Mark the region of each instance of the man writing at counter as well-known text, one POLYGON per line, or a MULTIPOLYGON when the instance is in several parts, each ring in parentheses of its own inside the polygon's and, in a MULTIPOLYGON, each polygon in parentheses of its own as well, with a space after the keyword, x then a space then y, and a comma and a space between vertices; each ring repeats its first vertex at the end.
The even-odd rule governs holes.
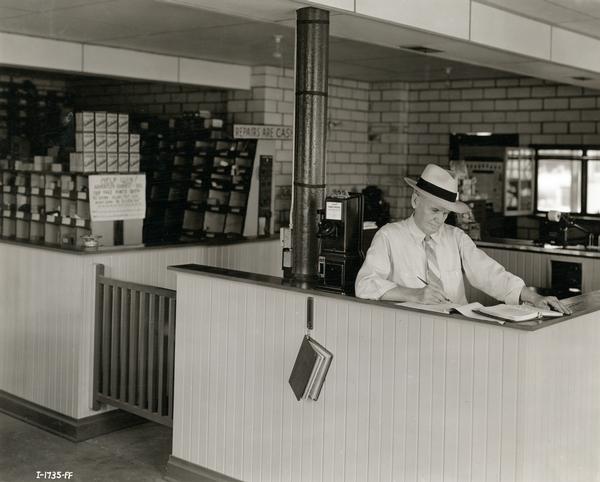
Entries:
POLYGON ((434 164, 428 164, 417 181, 405 177, 407 184, 413 188, 411 201, 414 212, 412 216, 402 221, 387 224, 377 232, 356 279, 355 288, 356 296, 362 298, 395 301, 408 301, 430 304, 452 302, 462 305, 467 303, 463 278, 463 271, 471 285, 496 299, 507 304, 529 303, 537 307, 554 310, 569 314, 570 310, 555 297, 545 297, 526 287, 522 279, 510 273, 476 246, 469 236, 461 229, 445 224, 449 212, 466 213, 470 208, 458 199, 458 183, 451 173, 434 164))

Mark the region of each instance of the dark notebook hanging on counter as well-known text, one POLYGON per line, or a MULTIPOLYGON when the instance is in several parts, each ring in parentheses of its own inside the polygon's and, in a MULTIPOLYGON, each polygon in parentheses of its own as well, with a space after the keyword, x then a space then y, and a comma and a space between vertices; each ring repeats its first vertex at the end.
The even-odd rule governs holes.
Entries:
POLYGON ((301 345, 289 379, 290 385, 297 399, 297 400, 306 399, 317 400, 324 382, 333 357, 332 353, 309 336, 305 336, 301 345))

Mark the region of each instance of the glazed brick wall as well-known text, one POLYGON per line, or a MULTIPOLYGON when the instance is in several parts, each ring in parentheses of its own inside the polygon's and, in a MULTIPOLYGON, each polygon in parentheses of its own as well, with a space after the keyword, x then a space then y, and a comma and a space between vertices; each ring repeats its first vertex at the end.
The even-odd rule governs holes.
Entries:
MULTIPOLYGON (((417 177, 426 163, 433 162, 444 166, 448 166, 449 132, 459 133, 483 131, 498 133, 517 133, 523 146, 531 144, 600 144, 600 91, 592 90, 530 78, 499 78, 488 80, 467 80, 444 82, 410 83, 408 93, 408 109, 406 171, 410 177, 417 177)), ((397 214, 406 215, 410 210, 410 192, 406 192, 398 204, 400 210, 397 214)))
POLYGON ((102 110, 114 112, 145 113, 165 118, 181 115, 185 112, 192 112, 202 110, 208 110, 216 117, 224 118, 228 91, 221 89, 211 89, 195 86, 157 82, 146 82, 100 78, 83 78, 67 82, 67 88, 73 95, 76 110, 102 110))
MULTIPOLYGON (((497 133, 519 133, 521 145, 536 144, 600 144, 600 92, 531 78, 505 78, 440 82, 363 82, 332 78, 329 83, 327 149, 327 183, 329 189, 360 190, 370 183, 380 186, 391 205, 392 217, 398 219, 410 214, 410 190, 404 183, 404 176, 417 177, 426 163, 434 162, 447 167, 449 132, 491 131, 497 133)), ((37 75, 32 79, 39 88, 64 89, 75 94, 76 107, 131 112, 145 112, 169 118, 187 111, 207 110, 229 122, 293 126, 294 78, 292 70, 268 66, 253 67, 250 91, 228 91, 173 84, 93 78, 80 78, 37 75)), ((281 225, 287 224, 291 195, 293 141, 277 141, 274 170, 276 222, 281 225)))
MULTIPOLYGON (((369 97, 370 83, 333 78, 329 80, 328 91, 327 163, 326 178, 328 189, 360 190, 365 187, 371 159, 368 130, 369 122, 369 97)), ((294 126, 294 79, 293 70, 267 66, 253 67, 252 76, 252 87, 250 91, 232 91, 227 105, 228 121, 238 123, 249 123, 294 126)), ((274 171, 276 221, 278 225, 287 225, 291 200, 293 145, 293 140, 276 141, 276 149, 274 171)))
POLYGON ((378 185, 383 191, 385 200, 390 203, 390 211, 393 218, 398 219, 408 215, 404 202, 409 190, 403 179, 407 175, 408 155, 407 135, 409 84, 400 82, 380 82, 371 84, 369 95, 370 102, 369 109, 369 143, 370 161, 368 169, 367 183, 378 185))
MULTIPOLYGON (((223 118, 229 123, 267 124, 287 126, 294 126, 294 70, 269 66, 259 66, 252 69, 251 90, 216 90, 173 84, 107 79, 85 79, 70 82, 68 88, 75 94, 76 108, 128 112, 142 112, 165 117, 175 116, 187 111, 210 110, 215 117, 223 118)), ((371 182, 378 182, 377 169, 370 170, 371 157, 368 136, 370 83, 341 79, 330 79, 328 107, 327 178, 328 189, 362 190, 367 183, 367 175, 372 174, 371 182)), ((293 140, 276 141, 274 172, 276 225, 284 225, 288 223, 291 200, 293 140)))

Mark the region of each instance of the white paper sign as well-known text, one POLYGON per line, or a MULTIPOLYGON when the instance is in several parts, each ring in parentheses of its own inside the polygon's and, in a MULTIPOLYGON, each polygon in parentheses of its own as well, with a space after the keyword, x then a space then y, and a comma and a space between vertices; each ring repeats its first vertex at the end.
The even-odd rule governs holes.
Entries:
POLYGON ((342 202, 332 202, 330 201, 326 203, 326 219, 331 220, 342 220, 342 202))
POLYGON ((145 174, 111 174, 109 175, 95 175, 89 176, 89 189, 90 213, 92 221, 108 221, 132 219, 144 219, 146 208, 145 202, 146 184, 145 174))

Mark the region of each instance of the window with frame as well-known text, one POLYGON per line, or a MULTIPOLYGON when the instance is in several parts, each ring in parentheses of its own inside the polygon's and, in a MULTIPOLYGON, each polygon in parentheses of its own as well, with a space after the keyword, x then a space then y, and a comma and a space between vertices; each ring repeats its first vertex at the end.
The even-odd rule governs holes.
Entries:
POLYGON ((600 149, 587 147, 573 149, 563 148, 536 148, 537 167, 536 172, 537 179, 536 211, 546 212, 552 210, 587 215, 600 215, 600 149))

